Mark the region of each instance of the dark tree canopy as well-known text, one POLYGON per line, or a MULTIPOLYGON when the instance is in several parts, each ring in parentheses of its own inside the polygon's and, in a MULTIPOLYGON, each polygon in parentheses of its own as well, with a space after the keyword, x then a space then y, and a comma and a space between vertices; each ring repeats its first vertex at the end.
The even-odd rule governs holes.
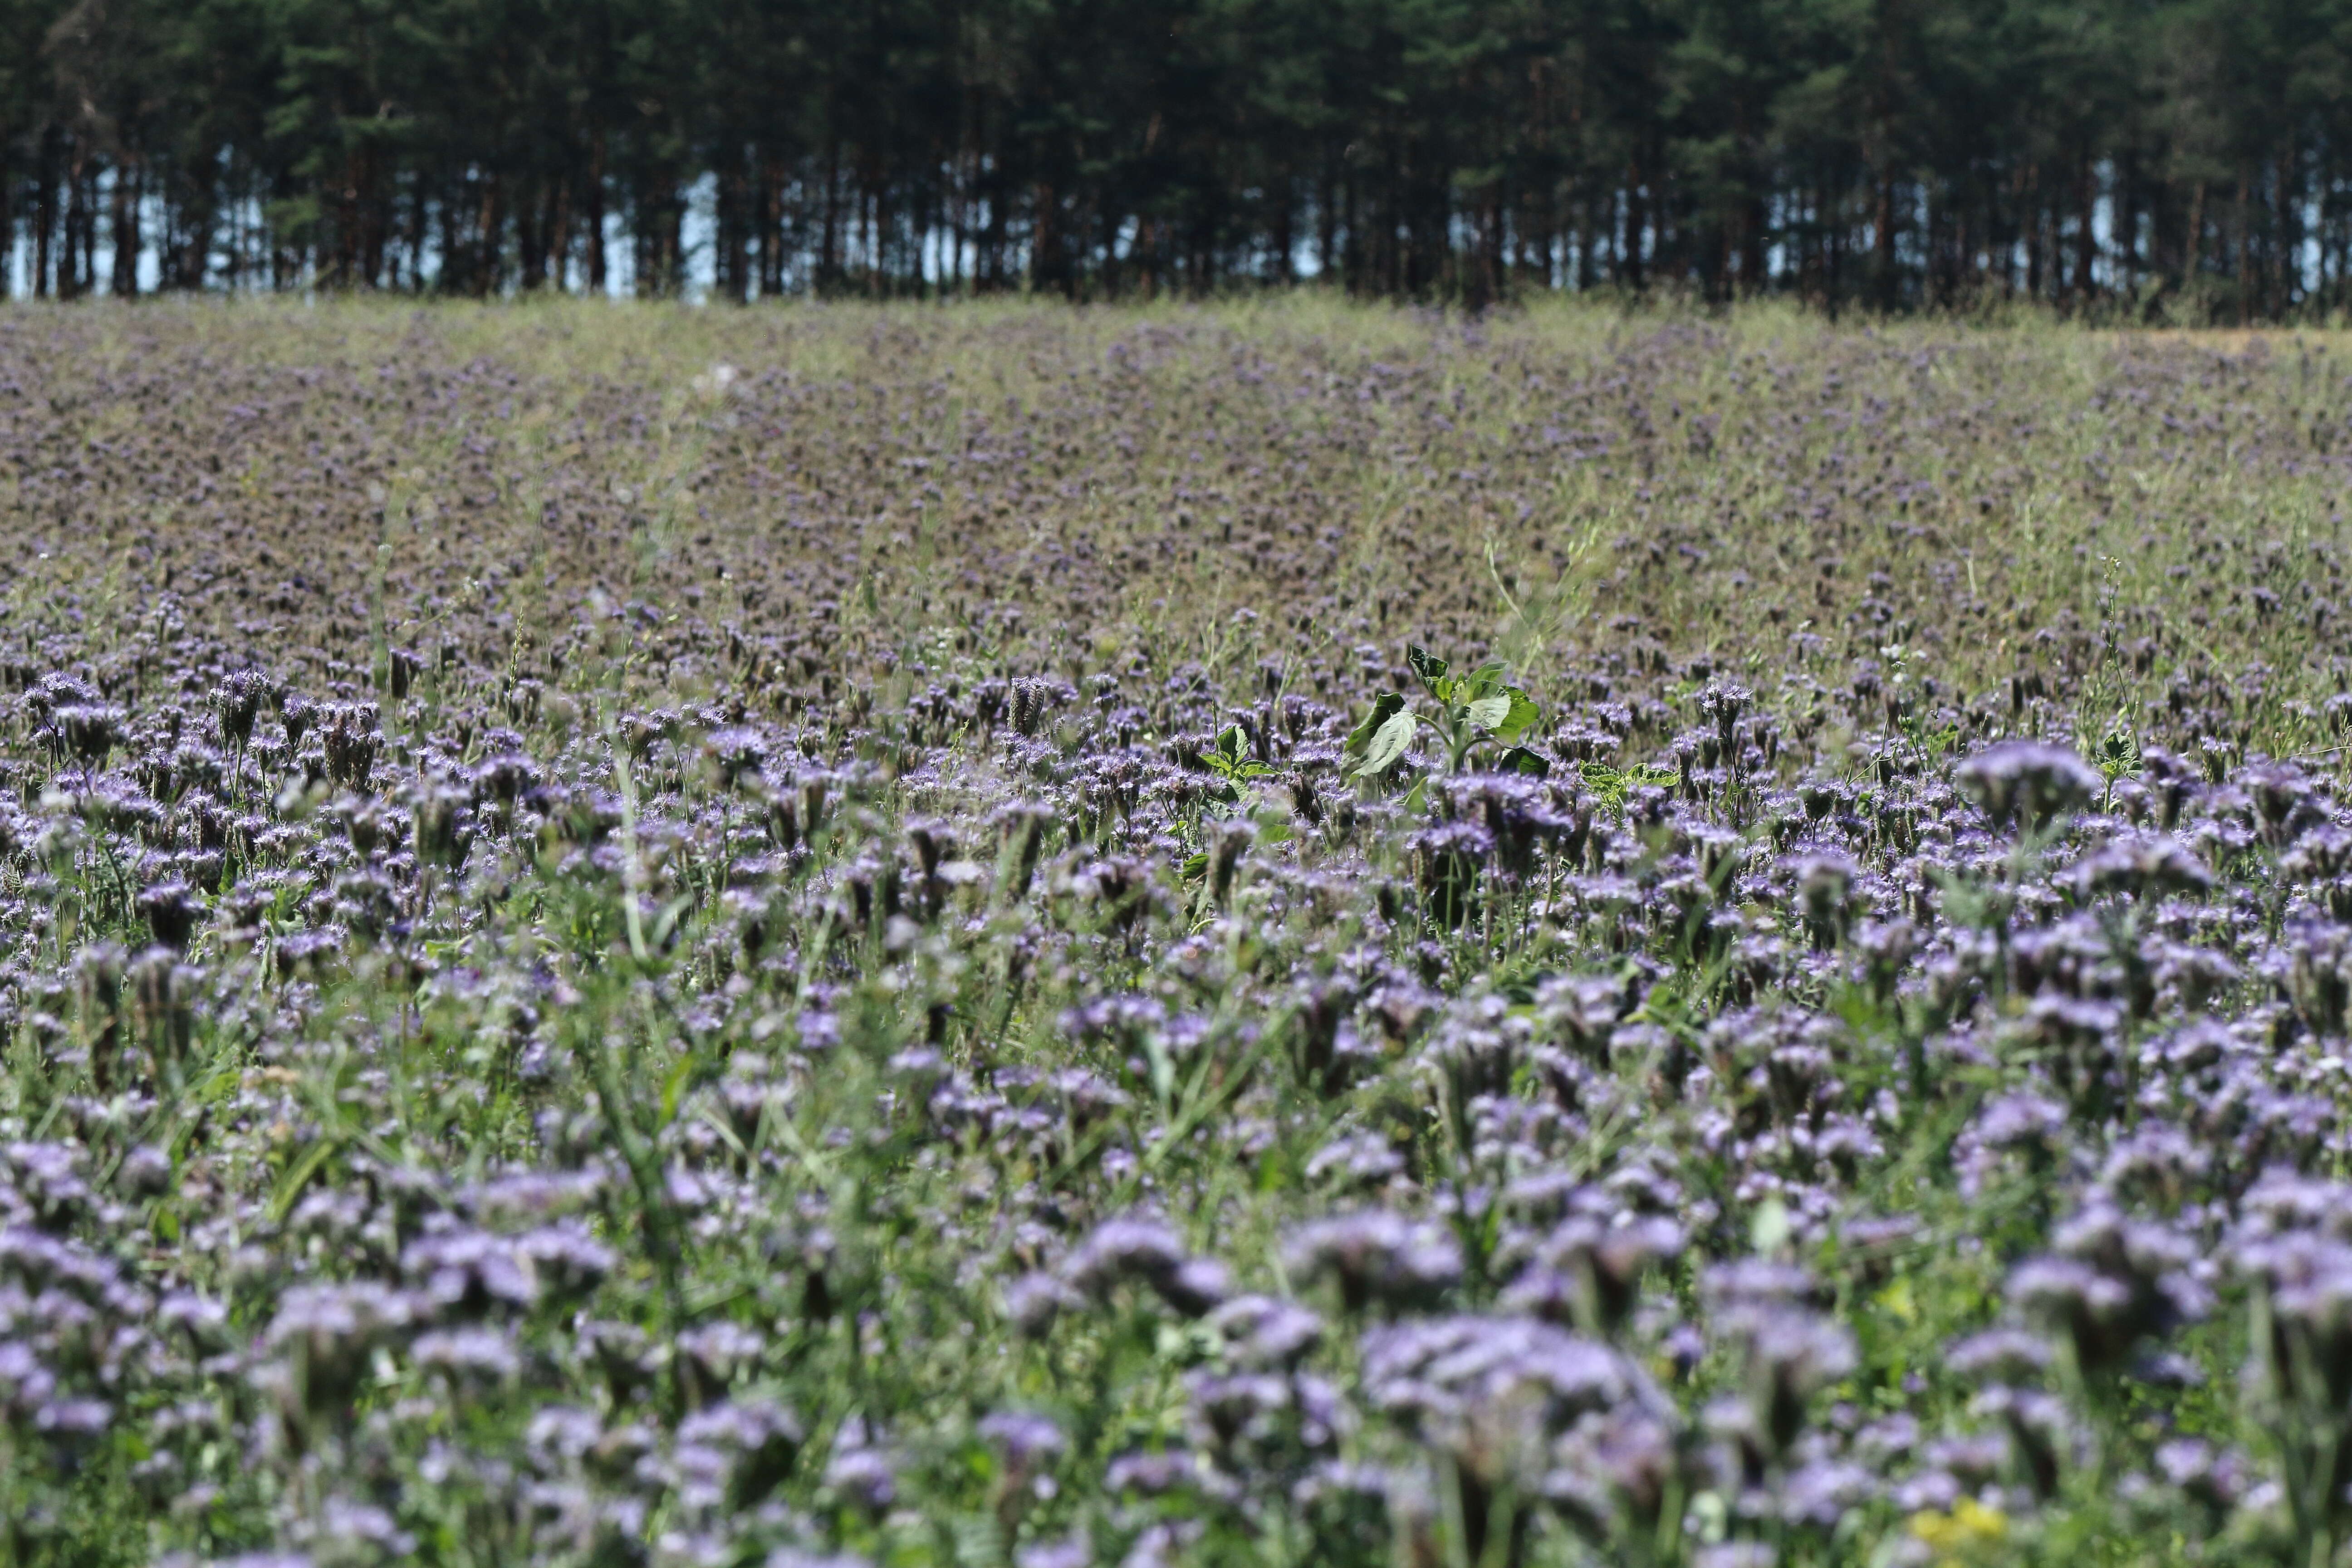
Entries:
POLYGON ((1772 291, 1830 306, 1942 307, 2010 297, 2200 320, 2278 319, 2340 307, 2352 258, 2352 2, 2331 0, 0 0, 0 276, 55 297, 156 287, 376 289, 480 294, 546 289, 676 292, 694 269, 727 299, 803 291, 894 295, 1033 289, 1097 299, 1280 283, 1310 272, 1365 294, 1483 302, 1542 289, 1675 290, 1717 300, 1772 291))

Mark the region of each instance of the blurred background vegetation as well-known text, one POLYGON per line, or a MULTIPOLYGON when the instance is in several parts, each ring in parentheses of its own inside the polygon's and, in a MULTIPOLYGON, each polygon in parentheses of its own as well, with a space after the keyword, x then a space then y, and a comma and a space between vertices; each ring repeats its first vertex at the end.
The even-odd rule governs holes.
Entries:
POLYGON ((892 296, 1026 289, 1091 298, 1204 292, 1317 276, 1363 294, 1483 303, 1549 288, 1729 299, 1769 292, 1834 307, 1975 309, 2026 298, 2108 318, 2225 324, 2319 318, 2344 307, 2352 243, 2351 5, 2340 0, 0 0, 0 287, 50 297, 179 288, 383 289, 488 295, 545 289, 743 299, 799 292, 892 296))

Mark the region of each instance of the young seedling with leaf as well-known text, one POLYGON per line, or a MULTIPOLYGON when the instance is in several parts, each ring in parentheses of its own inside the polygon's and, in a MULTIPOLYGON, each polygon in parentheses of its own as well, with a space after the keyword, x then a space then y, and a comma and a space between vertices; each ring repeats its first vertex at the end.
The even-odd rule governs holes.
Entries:
POLYGON ((1238 725, 1229 726, 1218 734, 1211 749, 1202 754, 1202 764, 1221 781, 1210 794, 1230 805, 1240 800, 1240 785, 1254 780, 1276 775, 1278 770, 1248 755, 1246 736, 1238 725))
POLYGON ((2119 710, 2113 724, 2099 743, 2090 760, 2105 782, 2105 794, 2101 810, 2112 810, 2116 782, 2122 777, 2138 775, 2143 766, 2142 751, 2136 732, 2127 715, 2119 710))
MULTIPOLYGON (((1276 843, 1288 840, 1294 835, 1287 809, 1254 794, 1245 801, 1244 787, 1260 779, 1278 776, 1280 770, 1251 756, 1246 734, 1238 725, 1231 725, 1218 734, 1209 749, 1200 753, 1200 762, 1217 781, 1206 790, 1209 797, 1228 805, 1244 807, 1226 820, 1251 825, 1239 843, 1276 843)), ((1207 882, 1216 858, 1206 850, 1192 855, 1182 863, 1181 873, 1186 882, 1207 882)), ((1237 847, 1228 853, 1225 863, 1228 879, 1233 857, 1240 852, 1237 847)), ((1213 897, 1223 899, 1223 888, 1216 885, 1213 897)))
POLYGON ((1349 736, 1342 751, 1342 775, 1354 778, 1383 775, 1404 755, 1418 730, 1425 724, 1444 741, 1447 772, 1460 772, 1474 748, 1489 742, 1506 747, 1495 763, 1496 769, 1542 776, 1550 771, 1547 760, 1517 742, 1539 716, 1539 709, 1521 688, 1509 683, 1509 666, 1499 661, 1488 662, 1462 676, 1450 674, 1448 662, 1414 645, 1408 649, 1408 662, 1435 711, 1428 711, 1400 692, 1382 693, 1349 736))

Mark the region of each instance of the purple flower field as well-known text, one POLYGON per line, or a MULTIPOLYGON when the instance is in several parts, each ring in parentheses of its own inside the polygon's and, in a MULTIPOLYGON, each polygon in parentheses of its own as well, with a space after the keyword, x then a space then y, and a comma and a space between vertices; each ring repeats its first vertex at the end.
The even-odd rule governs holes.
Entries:
POLYGON ((2209 341, 1737 315, 1711 323, 1549 310, 1476 321, 1305 303, 1160 310, 165 306, 0 314, 0 1563, 738 1565, 1653 1565, 2333 1563, 2352 1527, 2352 894, 2349 357, 2329 338, 2209 341))

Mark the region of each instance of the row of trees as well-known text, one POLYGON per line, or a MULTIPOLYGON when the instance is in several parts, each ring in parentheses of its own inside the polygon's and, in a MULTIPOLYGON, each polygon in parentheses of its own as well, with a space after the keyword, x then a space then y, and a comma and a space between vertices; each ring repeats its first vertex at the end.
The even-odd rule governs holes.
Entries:
POLYGON ((2352 303, 2352 0, 0 0, 0 273, 47 296, 204 287, 675 292, 693 271, 730 299, 804 290, 903 294, 1032 288, 1098 298, 1325 276, 1358 292, 1482 301, 1531 289, 1684 289, 1717 300, 1774 290, 1828 304, 1952 305, 2000 295, 2248 320, 2352 303))

